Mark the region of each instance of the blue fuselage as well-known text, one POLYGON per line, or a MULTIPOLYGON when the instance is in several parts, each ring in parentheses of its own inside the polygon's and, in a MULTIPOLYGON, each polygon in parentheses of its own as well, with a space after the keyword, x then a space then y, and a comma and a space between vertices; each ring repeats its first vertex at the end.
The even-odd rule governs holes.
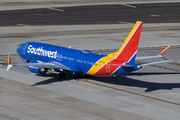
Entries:
MULTIPOLYGON (((17 52, 21 58, 22 58, 29 61, 41 61, 49 63, 54 61, 63 64, 63 65, 68 67, 74 72, 81 72, 86 73, 94 66, 95 66, 97 61, 102 58, 106 56, 107 55, 101 55, 85 51, 82 51, 69 48, 61 47, 59 46, 42 43, 34 42, 29 42, 22 44, 17 50, 17 52)), ((132 71, 136 69, 123 69, 123 67, 118 67, 114 72, 113 70, 111 75, 110 72, 110 67, 114 67, 109 64, 106 65, 102 63, 103 64, 97 64, 100 66, 105 67, 104 74, 103 72, 95 76, 106 76, 123 74, 127 72, 131 72, 132 71)))

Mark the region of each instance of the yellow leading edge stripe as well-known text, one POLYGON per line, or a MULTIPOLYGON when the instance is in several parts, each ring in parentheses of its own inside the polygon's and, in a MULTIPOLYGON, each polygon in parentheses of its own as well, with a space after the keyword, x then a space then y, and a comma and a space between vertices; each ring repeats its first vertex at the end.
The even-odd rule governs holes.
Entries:
POLYGON ((121 47, 118 51, 114 53, 110 53, 109 55, 102 58, 97 61, 86 74, 93 75, 106 64, 110 61, 114 59, 116 59, 119 54, 124 48, 131 37, 139 24, 141 23, 141 21, 137 21, 133 28, 126 39, 121 47))
POLYGON ((116 58, 119 54, 124 48, 125 46, 128 42, 133 34, 137 27, 140 23, 142 21, 137 21, 133 28, 126 39, 121 47, 117 52, 109 54, 108 56, 114 58, 116 58))
POLYGON ((93 75, 94 74, 101 68, 111 60, 113 59, 107 56, 105 57, 104 57, 98 60, 95 64, 95 66, 94 64, 91 68, 86 74, 93 75))
POLYGON ((11 64, 11 59, 10 61, 9 53, 8 55, 8 64, 11 64))
POLYGON ((159 55, 163 55, 170 46, 169 44, 159 55))

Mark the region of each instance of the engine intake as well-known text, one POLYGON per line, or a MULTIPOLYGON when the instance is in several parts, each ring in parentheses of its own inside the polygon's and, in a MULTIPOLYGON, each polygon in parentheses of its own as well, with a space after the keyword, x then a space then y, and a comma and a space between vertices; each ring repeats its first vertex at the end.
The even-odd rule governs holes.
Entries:
POLYGON ((139 65, 138 64, 137 69, 141 69, 142 67, 143 66, 139 65))
MULTIPOLYGON (((45 74, 48 70, 47 68, 41 68, 39 69, 38 67, 34 66, 29 66, 28 68, 30 72, 41 74, 45 74)), ((29 63, 39 63, 36 61, 32 61, 29 63)))

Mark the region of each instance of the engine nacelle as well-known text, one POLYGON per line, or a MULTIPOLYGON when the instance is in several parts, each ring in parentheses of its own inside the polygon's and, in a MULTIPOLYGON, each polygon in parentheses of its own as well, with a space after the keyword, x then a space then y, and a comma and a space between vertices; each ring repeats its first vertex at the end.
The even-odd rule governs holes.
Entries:
POLYGON ((30 72, 36 73, 40 74, 39 68, 38 68, 35 66, 29 66, 28 68, 30 72))
MULTIPOLYGON (((45 68, 41 68, 39 69, 38 67, 34 66, 29 66, 28 68, 30 72, 41 74, 44 74, 49 70, 45 68)), ((36 61, 32 61, 29 63, 39 63, 36 61)))
POLYGON ((21 58, 22 61, 28 63, 28 60, 21 58))

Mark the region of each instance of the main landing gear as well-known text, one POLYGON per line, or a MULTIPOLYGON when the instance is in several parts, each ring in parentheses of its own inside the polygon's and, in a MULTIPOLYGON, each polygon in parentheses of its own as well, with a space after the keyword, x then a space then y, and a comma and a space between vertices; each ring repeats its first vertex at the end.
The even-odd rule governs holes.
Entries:
POLYGON ((83 77, 85 78, 90 77, 92 76, 84 73, 83 72, 83 77))
POLYGON ((61 71, 58 75, 57 73, 57 78, 60 79, 65 79, 66 78, 66 74, 62 72, 61 71))
MULTIPOLYGON (((57 74, 57 78, 60 79, 66 79, 66 74, 62 71, 61 71, 57 74)), ((84 73, 83 74, 83 78, 91 77, 92 76, 84 73)), ((73 75, 75 75, 75 72, 73 72, 73 75)))

